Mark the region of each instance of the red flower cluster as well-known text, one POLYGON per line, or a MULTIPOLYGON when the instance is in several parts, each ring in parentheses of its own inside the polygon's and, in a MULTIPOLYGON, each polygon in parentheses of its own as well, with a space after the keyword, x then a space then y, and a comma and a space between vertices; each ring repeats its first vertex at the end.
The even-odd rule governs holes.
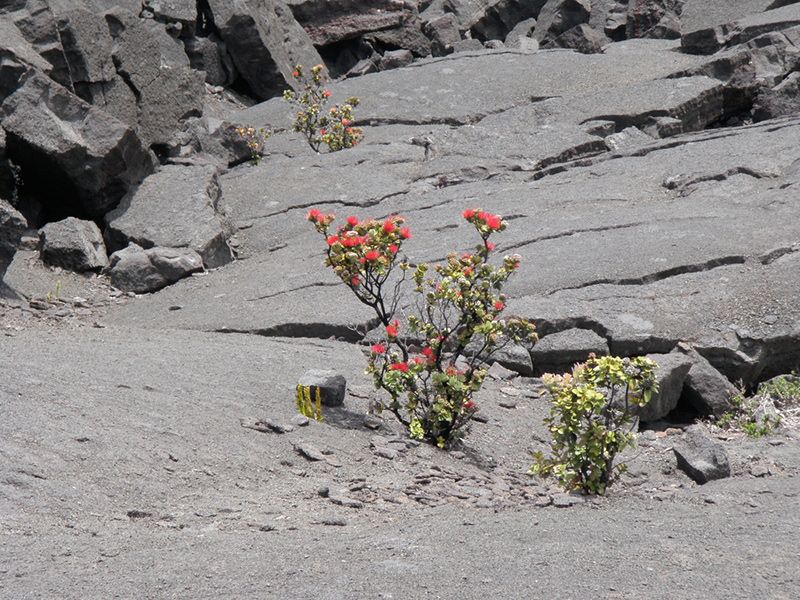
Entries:
POLYGON ((462 214, 464 219, 476 225, 484 225, 491 231, 500 231, 503 225, 501 216, 477 209, 466 209, 462 214))
POLYGON ((371 352, 375 354, 384 354, 386 350, 386 346, 382 344, 375 344, 371 346, 371 352))
POLYGON ((395 320, 390 324, 386 326, 386 331, 387 337, 392 338, 397 337, 399 326, 399 322, 395 320))
POLYGON ((389 367, 389 370, 394 370, 404 372, 408 372, 409 368, 408 364, 405 362, 400 362, 396 363, 392 363, 389 367))

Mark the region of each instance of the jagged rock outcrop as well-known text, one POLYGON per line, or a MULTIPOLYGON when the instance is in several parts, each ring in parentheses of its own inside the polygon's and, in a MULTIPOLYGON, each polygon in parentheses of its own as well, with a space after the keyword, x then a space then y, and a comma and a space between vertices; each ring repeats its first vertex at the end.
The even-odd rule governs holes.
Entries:
POLYGON ((276 96, 286 88, 295 85, 292 75, 293 65, 302 64, 308 67, 323 62, 308 35, 296 21, 287 5, 281 0, 208 0, 209 18, 213 19, 213 27, 219 34, 239 73, 254 96, 259 99, 266 99, 276 96))
POLYGON ((7 153, 20 167, 29 187, 43 189, 43 198, 50 213, 89 217, 101 216, 118 202, 125 193, 153 171, 154 166, 147 150, 132 129, 107 113, 85 102, 58 84, 40 74, 32 74, 0 107, 0 124, 7 133, 7 153), (34 175, 46 169, 47 177, 42 179, 34 175), (45 190, 53 193, 46 197, 45 190))

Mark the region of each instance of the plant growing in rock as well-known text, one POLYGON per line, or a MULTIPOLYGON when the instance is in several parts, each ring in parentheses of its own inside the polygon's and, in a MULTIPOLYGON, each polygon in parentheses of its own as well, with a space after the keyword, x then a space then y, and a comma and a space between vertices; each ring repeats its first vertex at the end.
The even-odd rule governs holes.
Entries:
POLYGON ((352 215, 334 234, 330 228, 335 217, 311 209, 307 218, 325 238, 327 247, 326 265, 350 288, 358 300, 373 309, 383 328, 383 340, 371 346, 366 372, 372 375, 376 389, 384 390, 389 396, 388 402, 379 401, 378 410, 387 409, 404 425, 413 439, 423 439, 443 447, 462 436, 477 408, 472 397, 480 389, 486 373, 483 361, 507 343, 533 343, 536 339, 534 325, 521 318, 501 318, 506 300, 500 289, 519 266, 519 255, 505 256, 497 267, 488 262, 494 246, 489 240, 491 235, 507 228, 500 216, 471 208, 462 215, 477 230, 481 241, 472 252, 449 255, 444 263, 432 266, 423 263, 414 267, 398 257, 403 245, 411 236, 402 217, 393 216, 383 220, 360 220, 352 215), (409 316, 403 324, 395 317, 400 299, 400 289, 407 271, 411 271, 418 299, 416 314, 409 316), (390 285, 390 279, 397 267, 401 275, 390 285), (418 347, 412 346, 409 336, 419 339, 418 347))
POLYGON ((354 121, 353 110, 359 103, 358 97, 350 97, 342 104, 337 104, 327 108, 331 93, 325 86, 327 79, 322 72, 322 65, 313 66, 308 79, 304 74, 302 65, 297 65, 292 74, 295 79, 302 84, 302 91, 285 90, 283 98, 296 109, 293 130, 304 135, 309 145, 317 153, 323 143, 333 152, 355 146, 363 138, 363 129, 353 126, 354 121))
POLYGON ((644 357, 624 358, 610 356, 598 357, 591 355, 586 362, 575 366, 570 374, 545 376, 545 382, 552 397, 551 414, 544 420, 552 436, 551 457, 545 457, 542 452, 535 452, 531 473, 542 476, 554 476, 567 491, 579 490, 587 494, 604 494, 619 472, 624 471, 624 464, 614 464, 615 457, 620 451, 633 444, 631 406, 644 406, 658 388, 655 376, 656 363, 644 357))
POLYGON ((739 430, 751 437, 756 438, 771 434, 781 424, 781 416, 777 411, 772 393, 781 393, 783 386, 779 385, 777 390, 772 387, 762 385, 756 395, 748 397, 742 392, 733 395, 730 400, 732 410, 726 412, 718 419, 717 424, 720 428, 739 430))
POLYGON ((271 132, 264 128, 257 129, 253 127, 240 126, 235 129, 236 134, 245 142, 250 152, 250 161, 253 165, 257 165, 264 154, 264 147, 271 134, 271 132))

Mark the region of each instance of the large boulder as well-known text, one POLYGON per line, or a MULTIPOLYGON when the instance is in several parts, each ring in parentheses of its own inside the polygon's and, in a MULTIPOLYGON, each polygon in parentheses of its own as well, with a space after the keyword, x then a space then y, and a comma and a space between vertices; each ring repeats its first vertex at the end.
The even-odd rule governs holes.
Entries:
POLYGON ((155 169, 150 154, 134 131, 130 127, 99 109, 92 106, 41 74, 31 74, 19 89, 0 105, 0 123, 7 133, 7 153, 20 167, 28 188, 37 189, 50 205, 51 212, 91 218, 101 216, 118 203, 121 197, 155 169), (47 172, 46 178, 33 175, 47 172))
POLYGON ((132 242, 146 248, 157 246, 175 248, 191 248, 201 256, 206 267, 218 267, 230 261, 232 257, 228 244, 228 239, 232 233, 232 227, 220 206, 221 193, 215 167, 202 165, 192 166, 168 165, 147 179, 131 194, 122 201, 117 209, 108 214, 106 235, 112 248, 120 248, 132 242))
POLYGON ((163 288, 193 273, 203 271, 203 261, 195 251, 187 248, 173 248, 153 247, 145 250, 134 243, 112 254, 107 272, 113 285, 120 290, 138 293, 150 293, 163 288))
POLYGON ((39 231, 41 259, 47 264, 78 272, 98 271, 108 265, 108 259, 101 231, 94 222, 69 217, 64 220, 47 224, 39 231))
POLYGON ((738 391, 734 385, 701 355, 691 347, 680 345, 679 349, 691 359, 692 364, 684 382, 683 394, 686 399, 700 414, 713 416, 719 419, 725 413, 732 409, 731 399, 738 391))
POLYGON ((685 380, 692 366, 692 360, 683 354, 675 353, 669 354, 651 354, 646 356, 657 364, 656 376, 659 388, 657 393, 653 394, 650 401, 646 405, 634 408, 632 412, 638 416, 641 421, 656 421, 664 418, 676 408, 681 397, 685 380))
POLYGON ((211 16, 218 31, 241 76, 254 96, 260 99, 267 99, 280 94, 284 89, 296 85, 291 75, 294 65, 301 64, 309 67, 323 62, 308 35, 295 19, 289 7, 281 0, 208 0, 211 16))
MULTIPOLYGON (((167 34, 163 26, 155 21, 138 19, 124 11, 116 10, 105 15, 114 40, 113 56, 117 71, 134 95, 138 109, 136 122, 130 124, 138 127, 139 135, 149 144, 161 145, 167 143, 183 120, 202 115, 205 95, 205 77, 203 73, 193 70, 181 42, 167 34)), ((119 118, 126 118, 126 115, 118 114, 119 118)))

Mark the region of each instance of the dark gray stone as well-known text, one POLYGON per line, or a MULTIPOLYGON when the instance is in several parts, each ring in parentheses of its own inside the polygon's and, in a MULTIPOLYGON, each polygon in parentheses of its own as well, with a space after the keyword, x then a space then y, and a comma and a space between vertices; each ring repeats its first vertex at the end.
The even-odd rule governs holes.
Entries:
POLYGON ((564 32, 553 39, 547 46, 572 49, 585 54, 601 53, 603 48, 610 41, 602 32, 598 31, 584 22, 564 32))
POLYGON ((669 354, 650 354, 646 356, 657 363, 656 376, 659 388, 658 392, 653 394, 649 403, 641 407, 633 407, 632 412, 643 421, 656 421, 664 418, 677 407, 687 375, 693 364, 691 359, 683 354, 673 353, 669 354))
POLYGON ((552 40, 576 26, 588 22, 591 11, 591 0, 548 0, 537 17, 537 24, 533 35, 540 43, 552 40))
POLYGON ((681 37, 681 28, 680 17, 685 0, 640 0, 633 2, 629 2, 626 23, 626 34, 628 38, 645 38, 676 39, 681 37))
POLYGON ((785 30, 800 25, 800 4, 795 3, 790 5, 761 13, 747 15, 730 23, 718 24, 699 28, 694 30, 684 31, 681 37, 681 47, 684 52, 699 54, 712 54, 725 47, 743 43, 769 32, 785 30))
POLYGON ((201 256, 206 267, 213 268, 230 262, 232 258, 228 243, 232 228, 220 205, 221 195, 216 170, 213 166, 190 166, 168 165, 147 179, 120 203, 119 207, 107 215, 106 235, 111 248, 118 248, 132 242, 143 247, 160 246, 174 248, 184 247, 193 249, 201 256))
POLYGON ((26 72, 32 69, 37 69, 48 74, 52 69, 52 65, 37 54, 35 48, 29 43, 12 22, 0 18, 0 102, 15 91, 20 85, 26 72))
POLYGON ((450 45, 450 50, 452 53, 467 52, 473 52, 483 50, 483 45, 479 40, 470 38, 457 41, 450 45))
POLYGON ((278 95, 287 87, 297 86, 291 74, 295 65, 300 64, 307 68, 323 62, 308 35, 295 19, 289 7, 281 0, 245 0, 233 3, 228 0, 209 0, 208 4, 216 27, 240 74, 258 99, 267 99, 278 95))
POLYGON ((306 372, 298 381, 298 385, 311 388, 312 399, 316 394, 316 390, 319 389, 322 404, 326 406, 339 406, 343 405, 346 391, 346 379, 342 375, 332 371, 315 369, 306 372))
POLYGON ((518 48, 522 49, 523 39, 527 40, 531 39, 536 26, 536 19, 532 18, 528 18, 519 22, 509 31, 504 40, 505 47, 514 48, 518 48))
POLYGON ((452 45, 462 40, 457 19, 454 14, 447 14, 425 22, 423 30, 431 41, 431 50, 434 56, 439 56, 447 54, 451 51, 452 45))
POLYGON ((225 45, 214 33, 206 37, 192 37, 184 41, 191 68, 205 72, 205 83, 216 86, 227 86, 234 83, 237 72, 232 60, 225 50, 225 45))
POLYGON ((689 346, 682 345, 679 349, 692 359, 692 364, 684 382, 683 394, 686 399, 700 414, 711 415, 718 418, 732 409, 731 399, 738 391, 736 387, 701 355, 689 346))
POLYGON ((153 164, 148 152, 132 129, 108 114, 88 104, 62 87, 42 75, 35 74, 27 78, 24 84, 0 106, 1 123, 8 135, 8 153, 18 156, 21 167, 34 174, 44 163, 50 166, 49 176, 53 184, 59 186, 59 196, 44 199, 57 206, 59 202, 70 202, 76 205, 82 216, 91 217, 101 216, 118 202, 125 193, 153 171, 153 164))
MULTIPOLYGON (((202 115, 205 96, 204 75, 192 69, 182 43, 168 35, 161 24, 154 21, 137 19, 124 11, 114 11, 105 15, 114 39, 113 57, 118 72, 134 94, 138 109, 135 122, 129 124, 136 126, 142 138, 150 145, 167 143, 183 120, 202 115)), ((130 118, 130 112, 116 112, 118 118, 130 118)), ((115 104, 106 108, 111 111, 115 110, 115 104)))
POLYGON ((195 251, 185 248, 169 248, 157 247, 144 249, 135 244, 130 244, 127 248, 117 251, 111 255, 107 272, 113 285, 118 289, 137 293, 147 293, 159 290, 193 273, 204 270, 201 257, 195 251))
POLYGON ((64 220, 47 224, 39 231, 41 259, 47 264, 78 272, 97 271, 108 265, 108 259, 101 231, 94 222, 81 220, 70 217, 64 220))
POLYGON ((482 40, 504 40, 520 22, 530 22, 529 20, 538 15, 546 0, 494 0, 489 2, 485 2, 483 7, 473 16, 470 28, 472 36, 482 40))
POLYGON ((686 429, 684 436, 673 444, 673 450, 678 462, 678 467, 699 484, 703 484, 713 480, 730 477, 731 472, 727 454, 723 446, 712 439, 701 425, 693 425, 686 429))
POLYGON ((800 114, 800 72, 795 72, 790 74, 778 85, 772 88, 760 90, 753 107, 753 118, 756 122, 764 120, 800 114))
POLYGON ((385 53, 380 60, 379 67, 381 70, 385 70, 397 68, 405 66, 409 64, 413 61, 413 55, 410 50, 401 49, 401 50, 390 51, 385 53))
POLYGON ((7 262, 15 252, 18 247, 22 237, 25 233, 27 229, 27 222, 23 215, 20 213, 4 199, 0 198, 0 262, 7 262))
POLYGON ((607 341, 592 330, 573 328, 541 337, 531 351, 534 371, 539 374, 550 372, 556 373, 569 371, 574 364, 586 361, 591 353, 600 356, 607 355, 609 350, 607 341))

